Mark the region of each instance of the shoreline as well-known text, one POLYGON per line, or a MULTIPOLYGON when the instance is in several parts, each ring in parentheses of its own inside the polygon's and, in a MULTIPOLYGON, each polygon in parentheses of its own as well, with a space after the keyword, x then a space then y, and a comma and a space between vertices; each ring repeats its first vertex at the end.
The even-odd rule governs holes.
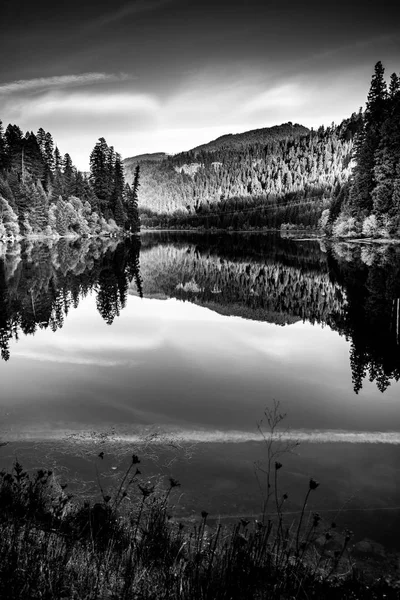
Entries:
POLYGON ((50 241, 58 242, 60 240, 66 240, 73 241, 83 239, 89 240, 92 239, 111 239, 126 238, 140 235, 140 232, 128 233, 105 233, 107 232, 96 235, 89 235, 85 236, 75 235, 70 235, 60 236, 40 234, 36 235, 20 236, 13 238, 0 238, 0 243, 7 244, 12 244, 25 241, 39 242, 50 241))

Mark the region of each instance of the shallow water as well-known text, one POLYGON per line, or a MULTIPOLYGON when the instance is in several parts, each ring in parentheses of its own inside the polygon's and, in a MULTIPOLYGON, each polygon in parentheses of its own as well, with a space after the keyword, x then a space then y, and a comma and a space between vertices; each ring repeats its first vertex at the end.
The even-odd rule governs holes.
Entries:
POLYGON ((278 400, 285 414, 285 441, 301 441, 295 455, 282 458, 282 484, 289 493, 288 511, 297 511, 311 475, 322 481, 310 509, 340 511, 341 524, 357 530, 357 534, 395 545, 394 527, 399 524, 400 477, 400 341, 399 337, 400 255, 398 250, 345 245, 326 247, 317 241, 295 241, 268 235, 228 235, 144 234, 139 241, 119 243, 114 240, 0 247, 0 382, 0 437, 10 444, 0 449, 0 459, 7 465, 15 456, 34 466, 56 459, 61 473, 66 465, 74 477, 92 480, 98 446, 106 447, 110 462, 101 463, 104 475, 117 476, 124 465, 124 447, 142 450, 149 473, 172 474, 183 482, 184 498, 176 508, 178 515, 187 517, 204 508, 216 515, 258 514, 261 504, 252 463, 265 455, 257 427, 265 408, 278 400))

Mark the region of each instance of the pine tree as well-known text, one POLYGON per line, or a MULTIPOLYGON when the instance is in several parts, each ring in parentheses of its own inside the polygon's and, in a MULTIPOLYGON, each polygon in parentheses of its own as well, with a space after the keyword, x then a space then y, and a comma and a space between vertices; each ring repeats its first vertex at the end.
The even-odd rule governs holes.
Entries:
POLYGON ((4 132, 2 122, 0 119, 0 172, 4 170, 6 167, 7 161, 6 148, 6 144, 4 136, 4 132))
POLYGON ((63 184, 63 197, 67 198, 73 193, 75 173, 71 157, 67 152, 63 159, 63 178, 62 176, 63 184))
POLYGON ((55 169, 54 145, 53 139, 51 133, 46 133, 45 137, 44 152, 44 158, 46 166, 47 171, 52 175, 54 173, 55 169))
POLYGON ((99 201, 101 210, 107 210, 111 194, 110 175, 112 171, 110 164, 113 162, 113 153, 108 146, 104 138, 99 138, 99 139, 91 153, 90 158, 90 181, 94 191, 99 201))
POLYGON ((36 136, 39 147, 42 154, 43 158, 45 157, 45 149, 46 133, 45 131, 42 127, 38 129, 36 136))
POLYGON ((387 87, 384 78, 384 69, 380 60, 375 66, 375 70, 372 79, 367 101, 363 130, 356 147, 355 157, 357 162, 354 172, 353 186, 350 192, 350 204, 354 214, 360 214, 365 216, 370 213, 373 207, 373 201, 372 194, 375 184, 374 170, 375 166, 375 154, 378 149, 381 138, 381 127, 386 116, 387 87))
POLYGON ((140 165, 138 164, 135 169, 134 178, 132 188, 128 197, 128 229, 131 233, 139 231, 140 227, 139 215, 138 206, 138 194, 140 171, 140 165))
POLYGON ((125 226, 126 220, 126 216, 123 205, 121 197, 118 197, 116 203, 115 202, 114 219, 115 221, 118 226, 123 229, 125 226))
POLYGON ((22 176, 24 179, 28 175, 32 176, 33 181, 43 180, 45 171, 45 163, 38 143, 35 135, 31 132, 27 132, 22 142, 22 176))
POLYGON ((125 183, 123 167, 121 157, 118 153, 115 156, 114 170, 112 178, 113 184, 113 189, 111 197, 111 204, 110 202, 111 209, 117 224, 123 227, 125 223, 120 221, 122 217, 121 209, 123 210, 123 199, 125 187, 125 183), (117 209, 118 211, 118 218, 120 222, 118 224, 117 217, 117 209))
POLYGON ((398 214, 396 207, 396 203, 393 198, 396 173, 396 167, 399 161, 400 153, 400 90, 399 79, 395 73, 391 77, 389 96, 387 101, 386 118, 380 130, 380 142, 375 154, 374 179, 376 184, 373 190, 372 194, 374 205, 374 213, 379 217, 397 218, 398 214))
POLYGON ((55 172, 61 172, 62 166, 62 160, 60 152, 57 146, 56 145, 54 152, 54 164, 55 172))
POLYGON ((32 226, 36 233, 40 233, 44 231, 48 223, 48 216, 49 204, 48 199, 40 181, 37 184, 32 186, 30 218, 29 219, 32 226))
POLYGON ((6 129, 4 136, 6 149, 6 170, 13 170, 19 173, 22 173, 22 153, 23 133, 18 126, 9 124, 6 129))

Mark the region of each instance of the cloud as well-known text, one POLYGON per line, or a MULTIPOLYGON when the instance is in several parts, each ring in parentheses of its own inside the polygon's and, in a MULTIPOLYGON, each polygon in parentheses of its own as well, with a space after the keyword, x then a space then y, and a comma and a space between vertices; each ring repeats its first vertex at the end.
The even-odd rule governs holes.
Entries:
POLYGON ((53 354, 47 353, 35 354, 34 352, 27 351, 23 352, 14 352, 13 356, 25 359, 48 363, 70 364, 77 365, 92 365, 106 367, 128 366, 130 367, 137 366, 141 362, 130 360, 112 360, 99 358, 83 357, 79 357, 64 355, 57 356, 53 354))
POLYGON ((88 85, 99 83, 110 82, 129 79, 130 77, 125 74, 111 74, 95 72, 81 74, 57 76, 41 78, 37 78, 26 80, 18 80, 11 82, 0 84, 0 94, 5 95, 29 91, 30 90, 42 90, 52 88, 61 88, 73 86, 88 85))
POLYGON ((89 27, 101 27, 130 16, 138 15, 139 14, 152 11, 172 2, 174 0, 137 0, 126 3, 118 9, 103 15, 97 18, 90 23, 89 27))
POLYGON ((116 116, 123 112, 128 120, 129 114, 136 112, 156 112, 159 108, 159 104, 157 100, 154 96, 148 94, 131 92, 107 93, 86 93, 81 92, 69 94, 52 93, 40 98, 35 102, 31 103, 29 110, 31 116, 55 114, 66 116, 70 114, 77 115, 91 115, 94 117, 111 115, 116 116))
POLYGON ((279 85, 263 92, 257 95, 246 102, 242 108, 243 113, 248 113, 278 109, 297 108, 306 104, 309 100, 309 95, 304 88, 297 84, 293 83, 288 83, 290 84, 279 85))

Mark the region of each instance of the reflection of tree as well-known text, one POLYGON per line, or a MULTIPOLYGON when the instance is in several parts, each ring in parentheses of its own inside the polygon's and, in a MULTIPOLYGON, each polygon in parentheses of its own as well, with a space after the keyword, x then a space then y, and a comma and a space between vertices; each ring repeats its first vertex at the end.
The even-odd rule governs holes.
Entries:
POLYGON ((6 361, 10 358, 9 344, 9 340, 11 336, 7 315, 6 288, 6 281, 5 276, 4 261, 0 259, 0 348, 1 358, 6 361))
POLYGON ((141 281, 139 267, 139 255, 140 243, 138 239, 131 238, 123 244, 120 244, 112 256, 106 256, 99 277, 98 283, 97 306, 99 312, 107 324, 111 325, 116 317, 125 306, 130 282, 134 279, 139 293, 141 296, 141 281))
POLYGON ((202 305, 223 314, 284 324, 299 320, 328 325, 350 340, 350 359, 354 389, 357 394, 361 390, 365 376, 375 382, 379 390, 384 391, 392 380, 398 380, 400 371, 400 345, 399 332, 400 310, 400 252, 394 248, 387 249, 349 245, 334 248, 334 252, 322 253, 317 242, 284 240, 271 236, 249 235, 176 235, 164 231, 157 238, 142 236, 141 270, 145 283, 145 294, 169 296, 202 305))
POLYGON ((361 390, 365 377, 375 382, 380 391, 384 392, 393 380, 400 380, 400 349, 399 326, 400 292, 400 254, 393 249, 387 249, 384 254, 375 253, 374 258, 370 260, 368 265, 362 263, 357 253, 346 260, 332 258, 330 263, 333 272, 346 289, 348 304, 344 319, 336 323, 338 330, 351 341, 350 359, 354 389, 357 394, 361 390))
POLYGON ((193 244, 184 243, 180 244, 169 235, 168 243, 146 249, 145 242, 142 252, 141 268, 145 281, 145 294, 161 294, 196 303, 221 313, 236 315, 251 319, 268 321, 280 324, 291 323, 297 320, 307 320, 314 322, 329 323, 332 313, 343 311, 344 301, 342 289, 330 278, 325 256, 316 242, 305 242, 297 245, 291 240, 280 240, 275 236, 252 236, 192 237, 193 244))
POLYGON ((5 361, 10 358, 9 339, 18 339, 18 333, 33 334, 40 328, 49 328, 54 332, 61 328, 69 311, 78 306, 80 298, 85 296, 92 291, 98 291, 97 304, 100 313, 107 323, 111 323, 125 305, 130 282, 134 278, 141 294, 141 280, 139 270, 139 257, 140 243, 138 239, 132 238, 123 243, 112 240, 82 240, 73 243, 63 240, 56 244, 27 244, 10 247, 4 257, 0 259, 0 344, 1 356, 5 361), (18 256, 17 263, 14 256, 18 256))
POLYGON ((169 296, 193 302, 224 314, 283 324, 299 320, 327 324, 349 340, 351 366, 354 390, 358 394, 367 376, 383 393, 392 380, 400 379, 400 252, 392 247, 385 252, 360 249, 356 246, 337 248, 327 254, 321 251, 316 241, 297 244, 291 240, 280 240, 271 236, 182 236, 163 233, 157 238, 143 239, 141 258, 139 263, 140 240, 132 237, 120 243, 114 240, 82 240, 74 243, 26 244, 21 247, 8 246, 4 258, 0 258, 0 349, 2 358, 7 361, 10 357, 9 342, 20 334, 34 334, 38 328, 49 328, 54 332, 62 327, 69 311, 78 306, 80 299, 92 292, 97 292, 97 309, 106 323, 111 324, 125 306, 130 286, 135 287, 138 294, 169 296))

